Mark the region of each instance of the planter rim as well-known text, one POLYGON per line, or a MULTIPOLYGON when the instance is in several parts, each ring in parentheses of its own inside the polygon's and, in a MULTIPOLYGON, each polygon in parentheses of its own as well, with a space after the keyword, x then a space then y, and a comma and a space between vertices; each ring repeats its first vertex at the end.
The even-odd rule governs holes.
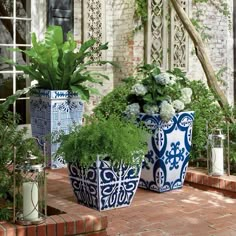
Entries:
MULTIPOLYGON (((138 114, 144 115, 142 114, 147 115, 153 116, 160 115, 160 113, 156 113, 150 114, 143 112, 141 112, 139 113, 138 114)), ((176 112, 175 115, 185 113, 195 113, 195 111, 191 111, 193 110, 189 111, 186 111, 176 112)))

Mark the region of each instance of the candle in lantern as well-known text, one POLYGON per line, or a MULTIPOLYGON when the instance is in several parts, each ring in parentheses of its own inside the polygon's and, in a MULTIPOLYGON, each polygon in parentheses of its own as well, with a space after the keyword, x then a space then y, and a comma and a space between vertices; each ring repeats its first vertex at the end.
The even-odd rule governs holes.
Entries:
POLYGON ((38 219, 38 184, 34 182, 27 182, 23 183, 23 216, 25 220, 34 220, 38 219))
POLYGON ((223 175, 224 173, 224 163, 223 152, 223 148, 212 148, 212 174, 215 175, 223 175))

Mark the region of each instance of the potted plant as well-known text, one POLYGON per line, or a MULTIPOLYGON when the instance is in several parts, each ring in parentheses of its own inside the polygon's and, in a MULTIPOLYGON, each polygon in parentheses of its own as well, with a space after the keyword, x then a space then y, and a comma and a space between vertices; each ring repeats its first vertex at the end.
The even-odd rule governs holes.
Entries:
MULTIPOLYGON (((16 149, 16 154, 15 165, 24 164, 25 159, 29 151, 34 155, 39 156, 39 160, 43 161, 43 156, 36 143, 34 138, 26 138, 27 128, 20 129, 17 127, 19 118, 18 116, 13 116, 13 114, 9 112, 1 112, 4 109, 0 109, 0 161, 1 161, 0 170, 0 220, 11 220, 13 216, 13 185, 14 187, 13 176, 14 146, 16 149)), ((21 176, 18 176, 16 184, 18 183, 21 176)), ((0 103, 0 108, 3 108, 1 104, 0 103)))
POLYGON ((142 172, 139 185, 140 187, 160 192, 164 192, 182 187, 184 181, 190 153, 194 112, 192 111, 186 111, 191 101, 192 91, 188 86, 189 82, 182 70, 176 69, 162 73, 159 68, 152 64, 148 64, 139 68, 138 79, 135 84, 131 87, 130 93, 127 97, 128 104, 125 111, 128 117, 134 115, 138 117, 138 122, 144 122, 153 134, 149 141, 148 145, 149 149, 145 157, 145 161, 142 168, 142 172))
MULTIPOLYGON (((91 93, 99 93, 90 83, 102 84, 102 78, 108 79, 109 78, 105 75, 87 70, 87 67, 93 64, 97 64, 101 65, 109 62, 106 61, 91 61, 93 55, 107 49, 107 43, 95 47, 96 40, 92 39, 84 42, 78 50, 77 44, 70 33, 67 34, 67 40, 63 42, 63 32, 61 26, 49 26, 45 34, 44 40, 40 41, 37 40, 35 33, 32 33, 32 47, 27 50, 18 50, 29 58, 29 63, 23 65, 15 64, 16 69, 22 71, 29 76, 30 80, 37 82, 36 86, 31 86, 30 105, 30 115, 31 119, 32 135, 39 138, 43 138, 54 131, 63 130, 67 132, 72 124, 81 124, 83 115, 83 100, 88 101, 91 93)), ((50 157, 54 154, 58 147, 59 143, 52 144, 47 140, 47 152, 49 159, 49 165, 54 168, 63 167, 65 162, 60 158, 51 160, 50 157)), ((19 94, 10 98, 16 98, 19 94)), ((13 63, 8 60, 7 63, 13 63)))
POLYGON ((88 122, 85 126, 77 126, 68 134, 63 134, 58 137, 61 144, 56 154, 62 156, 68 164, 69 174, 73 189, 78 202, 87 206, 101 211, 119 207, 128 206, 131 202, 138 186, 141 168, 141 163, 143 159, 144 155, 147 151, 147 145, 146 143, 148 132, 144 129, 126 120, 122 120, 112 115, 109 119, 99 118, 94 118, 88 122))

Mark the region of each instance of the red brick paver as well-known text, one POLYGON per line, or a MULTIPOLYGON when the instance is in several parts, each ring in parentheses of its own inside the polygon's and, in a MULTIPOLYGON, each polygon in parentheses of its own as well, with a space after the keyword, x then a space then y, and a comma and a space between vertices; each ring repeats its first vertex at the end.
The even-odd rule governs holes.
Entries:
POLYGON ((160 236, 236 236, 236 177, 232 176, 224 176, 219 178, 208 176, 200 171, 195 171, 190 169, 187 175, 185 186, 181 189, 164 193, 157 193, 142 189, 138 189, 133 202, 130 207, 116 209, 103 212, 99 212, 81 205, 77 203, 72 191, 66 168, 59 170, 50 170, 48 176, 48 205, 52 208, 56 208, 60 210, 62 214, 49 216, 44 224, 37 227, 33 226, 26 228, 5 222, 0 222, 0 236, 68 236, 160 236))
MULTIPOLYGON (((76 200, 74 196, 65 170, 49 172, 49 182, 50 204, 52 204, 51 200, 57 193, 57 202, 52 206, 57 207, 63 210, 66 209, 68 213, 78 213, 90 215, 94 215, 98 214, 108 217, 108 222, 107 235, 112 236, 156 236, 160 235, 165 236, 216 236, 220 235, 225 236, 231 235, 236 236, 236 198, 235 200, 236 193, 231 193, 231 197, 227 196, 225 192, 218 192, 205 186, 197 186, 198 188, 186 185, 181 189, 164 193, 156 193, 148 190, 138 189, 133 202, 130 207, 111 210, 100 213, 94 210, 88 208, 78 204, 76 212, 73 207, 76 200), (63 191, 61 187, 63 183, 63 191)), ((190 177, 195 180, 207 178, 204 173, 200 179, 201 172, 195 172, 200 175, 196 177, 195 173, 190 177)), ((92 230, 92 225, 89 225, 88 217, 86 217, 87 227, 92 230)), ((212 181, 212 176, 208 181, 210 185, 214 182, 218 183, 216 180, 212 181)))

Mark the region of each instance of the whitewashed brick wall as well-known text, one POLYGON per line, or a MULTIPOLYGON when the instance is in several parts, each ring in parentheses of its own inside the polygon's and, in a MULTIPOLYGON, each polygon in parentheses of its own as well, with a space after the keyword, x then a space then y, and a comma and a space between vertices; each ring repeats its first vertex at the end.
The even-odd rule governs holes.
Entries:
MULTIPOLYGON (((103 86, 97 86, 95 87, 99 89, 101 95, 91 96, 90 100, 85 106, 85 111, 87 114, 91 114, 94 107, 100 102, 101 98, 112 90, 114 86, 114 82, 113 75, 114 71, 113 66, 109 65, 107 65, 101 68, 98 72, 105 74, 111 79, 107 80, 104 79, 104 81, 103 86)), ((113 61, 114 48, 113 37, 113 21, 114 23, 113 14, 113 1, 109 0, 111 1, 105 1, 106 3, 105 8, 105 12, 103 12, 105 19, 106 22, 105 27, 105 41, 108 42, 108 50, 106 50, 106 58, 104 58, 108 61, 113 61)))
MULTIPOLYGON (((103 86, 98 85, 94 86, 99 89, 100 95, 92 95, 89 100, 90 101, 85 104, 85 110, 86 114, 91 114, 93 108, 98 104, 101 99, 101 97, 110 92, 113 88, 113 68, 110 64, 100 68, 91 68, 91 70, 96 71, 100 73, 105 74, 111 79, 107 80, 104 79, 104 81, 103 86)), ((105 1, 105 11, 101 13, 105 19, 105 28, 104 33, 105 31, 104 39, 105 37, 105 42, 109 42, 108 46, 108 50, 106 50, 105 55, 105 60, 112 61, 113 61, 113 20, 114 22, 113 15, 113 1, 105 1)), ((83 40, 83 35, 82 28, 83 30, 82 19, 82 4, 81 0, 74 0, 74 36, 79 46, 83 40)))
MULTIPOLYGON (((114 48, 113 55, 113 60, 120 63, 121 68, 114 70, 114 84, 119 83, 121 79, 132 74, 136 66, 144 60, 144 34, 143 30, 137 32, 133 35, 133 30, 135 26, 135 23, 133 19, 134 9, 134 0, 117 0, 113 2, 113 44, 114 48)), ((223 68, 227 68, 223 75, 222 79, 227 83, 227 87, 222 86, 223 91, 224 90, 230 104, 233 104, 234 98, 233 66, 233 31, 231 26, 230 28, 228 19, 213 6, 209 4, 203 3, 198 5, 199 9, 201 9, 204 14, 202 14, 200 20, 210 29, 205 32, 211 36, 206 42, 206 48, 214 69, 216 73, 223 68)), ((200 79, 206 81, 205 75, 198 59, 194 53, 194 47, 190 42, 188 75, 193 79, 200 79)), ((227 0, 231 14, 232 13, 233 1, 231 0, 227 0)), ((196 8, 193 4, 192 13, 193 18, 196 13, 196 8)), ((231 20, 232 16, 230 16, 231 20)))
MULTIPOLYGON (((227 68, 222 78, 227 84, 227 87, 222 87, 227 97, 230 104, 233 104, 234 100, 234 93, 233 70, 233 33, 232 26, 229 25, 229 20, 220 13, 214 6, 204 3, 198 4, 198 8, 201 9, 204 14, 202 14, 200 19, 209 29, 205 32, 211 36, 205 43, 206 49, 211 62, 216 73, 221 69, 225 67, 227 68)), ((194 79, 200 79, 206 81, 205 75, 199 62, 195 54, 193 55, 194 49, 192 44, 190 48, 189 63, 189 71, 188 75, 194 79)), ((228 5, 232 14, 233 0, 228 0, 228 5)), ((193 5, 192 11, 193 19, 196 12, 196 6, 193 5)), ((232 22, 232 16, 230 16, 231 20, 232 22)))
MULTIPOLYGON (((106 58, 119 64, 120 68, 113 68, 110 66, 105 67, 102 72, 110 76, 110 80, 105 82, 103 87, 100 88, 101 94, 104 95, 110 91, 124 78, 133 74, 135 67, 139 64, 144 61, 144 31, 142 30, 134 33, 133 30, 137 22, 134 21, 134 0, 105 0, 106 8, 105 12, 106 22, 105 37, 107 42, 109 42, 109 49, 106 53, 106 58)), ((201 21, 210 29, 205 32, 211 36, 206 43, 206 48, 216 74, 222 68, 227 67, 227 71, 223 74, 223 78, 227 83, 227 87, 222 87, 230 103, 233 104, 234 97, 233 74, 233 37, 232 28, 229 27, 229 21, 211 5, 204 3, 198 5, 204 14, 201 17, 201 21)), ((193 79, 200 79, 206 81, 205 75, 199 62, 195 54, 193 45, 190 42, 188 76, 193 79)), ((80 28, 81 12, 81 0, 75 0, 75 22, 78 27, 75 30, 75 36, 79 42, 81 39, 81 31, 77 30, 80 28)), ((86 109, 89 113, 102 97, 101 96, 97 96, 92 98, 86 109)), ((232 13, 233 0, 227 0, 232 13)), ((192 12, 193 18, 196 13, 196 8, 193 4, 192 12)))
POLYGON ((113 60, 119 64, 121 68, 116 68, 114 71, 114 85, 118 84, 121 80, 128 76, 132 75, 135 67, 143 60, 143 38, 144 36, 142 31, 135 34, 133 32, 135 24, 134 19, 134 0, 116 0, 112 2, 114 3, 113 8, 114 13, 113 16, 114 21, 113 30, 113 39, 114 47, 113 56, 113 60))

